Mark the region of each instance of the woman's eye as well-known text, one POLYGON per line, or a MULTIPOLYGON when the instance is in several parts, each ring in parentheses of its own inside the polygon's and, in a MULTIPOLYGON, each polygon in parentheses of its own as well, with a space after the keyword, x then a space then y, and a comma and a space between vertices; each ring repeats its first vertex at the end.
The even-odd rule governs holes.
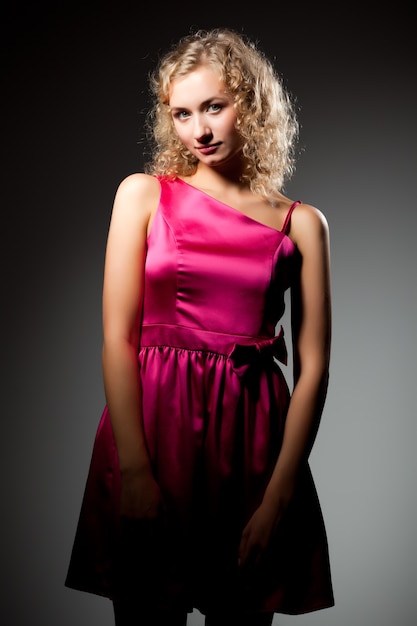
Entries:
POLYGON ((209 111, 213 112, 217 112, 221 110, 222 106, 219 104, 211 104, 209 107, 209 111))
POLYGON ((185 119, 190 116, 189 115, 188 112, 184 111, 179 111, 174 114, 174 118, 177 119, 181 120, 185 119))

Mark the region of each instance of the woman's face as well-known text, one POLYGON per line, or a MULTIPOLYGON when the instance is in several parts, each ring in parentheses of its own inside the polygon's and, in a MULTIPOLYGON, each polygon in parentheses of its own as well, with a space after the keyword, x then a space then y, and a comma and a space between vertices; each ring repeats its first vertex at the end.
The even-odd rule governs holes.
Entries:
POLYGON ((240 152, 242 144, 241 138, 235 127, 236 115, 232 98, 226 93, 224 82, 220 80, 218 74, 208 66, 201 66, 185 76, 176 79, 171 83, 169 103, 176 131, 180 139, 192 154, 200 161, 211 167, 222 165, 240 152))

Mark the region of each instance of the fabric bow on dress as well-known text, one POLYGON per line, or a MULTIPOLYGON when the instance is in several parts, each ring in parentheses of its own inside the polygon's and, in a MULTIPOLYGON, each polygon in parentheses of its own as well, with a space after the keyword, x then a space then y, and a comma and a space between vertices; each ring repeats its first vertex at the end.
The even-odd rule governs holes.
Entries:
POLYGON ((229 356, 232 363, 232 367, 235 372, 244 383, 253 390, 259 388, 259 381, 262 371, 273 364, 273 357, 285 365, 286 365, 288 356, 284 335, 283 327, 281 326, 279 332, 276 336, 266 339, 262 339, 250 344, 244 344, 236 343, 233 348, 229 356))

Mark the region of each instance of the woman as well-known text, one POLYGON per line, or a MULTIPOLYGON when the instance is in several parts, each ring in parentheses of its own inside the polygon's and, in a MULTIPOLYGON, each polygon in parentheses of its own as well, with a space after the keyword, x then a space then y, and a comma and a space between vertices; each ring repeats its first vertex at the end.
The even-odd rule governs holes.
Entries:
POLYGON ((184 625, 194 607, 206 615, 206 626, 270 626, 275 612, 298 614, 333 606, 333 598, 326 533, 308 461, 318 428, 327 392, 331 329, 328 225, 319 209, 283 196, 283 185, 294 171, 294 149, 298 128, 291 101, 269 61, 250 41, 226 28, 186 36, 162 58, 150 82, 156 103, 149 117, 153 136, 153 154, 145 173, 132 174, 121 183, 116 194, 108 238, 103 287, 103 372, 107 404, 99 425, 66 584, 71 587, 106 596, 113 599, 116 625, 184 625), (284 292, 290 288, 294 381, 291 395, 277 361, 286 362, 285 330, 278 325, 284 311, 284 292))

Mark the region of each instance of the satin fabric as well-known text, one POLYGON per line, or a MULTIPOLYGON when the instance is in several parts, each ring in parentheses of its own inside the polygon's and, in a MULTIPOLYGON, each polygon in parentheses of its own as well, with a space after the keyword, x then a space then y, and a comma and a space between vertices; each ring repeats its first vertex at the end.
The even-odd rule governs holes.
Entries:
POLYGON ((284 295, 299 270, 299 255, 287 232, 291 214, 298 203, 293 204, 281 231, 268 227, 181 180, 160 178, 161 197, 148 239, 143 312, 138 360, 138 371, 142 388, 143 423, 153 470, 164 497, 167 512, 156 531, 142 522, 119 518, 120 473, 109 414, 106 406, 99 424, 66 581, 67 586, 112 598, 137 597, 138 606, 197 609, 204 613, 216 610, 268 611, 297 614, 334 605, 326 532, 316 491, 308 464, 302 472, 294 499, 255 575, 243 577, 238 567, 237 552, 242 529, 260 502, 279 453, 290 393, 279 363, 286 364, 287 355, 283 329, 279 323, 285 308, 284 295))

